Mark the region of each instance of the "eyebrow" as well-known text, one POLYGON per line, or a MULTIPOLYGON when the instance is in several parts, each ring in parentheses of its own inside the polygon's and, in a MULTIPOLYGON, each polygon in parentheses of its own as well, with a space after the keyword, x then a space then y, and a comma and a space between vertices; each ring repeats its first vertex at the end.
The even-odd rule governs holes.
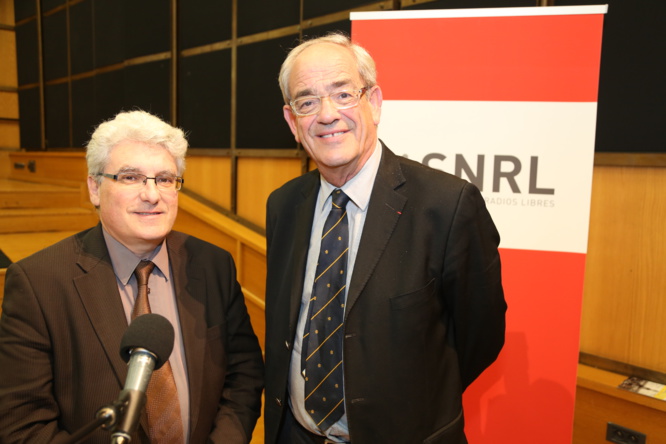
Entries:
MULTIPOLYGON (((147 175, 140 169, 135 167, 127 166, 122 166, 118 171, 118 173, 133 173, 147 175)), ((178 174, 168 170, 163 170, 154 174, 157 176, 166 175, 172 176, 177 178, 178 174)))
POLYGON ((120 173, 141 173, 141 170, 137 168, 129 166, 123 166, 116 170, 120 173))
MULTIPOLYGON (((349 86, 352 84, 351 79, 342 80, 336 81, 326 87, 327 91, 335 90, 342 87, 349 86)), ((317 96, 312 89, 308 88, 298 92, 293 98, 294 99, 307 96, 317 96)))

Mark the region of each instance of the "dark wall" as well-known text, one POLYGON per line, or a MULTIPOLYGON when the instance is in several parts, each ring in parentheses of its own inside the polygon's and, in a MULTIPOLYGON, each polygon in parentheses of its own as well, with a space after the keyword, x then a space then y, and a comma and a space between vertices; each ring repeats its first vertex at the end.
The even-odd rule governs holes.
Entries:
MULTIPOLYGON (((666 152, 666 28, 662 25, 666 14, 666 2, 659 0, 608 0, 600 3, 608 4, 608 11, 604 20, 597 120, 596 151, 605 152, 666 152)), ((556 5, 583 5, 591 3, 581 0, 555 0, 556 5)))
MULTIPOLYGON (((187 131, 192 148, 293 148, 297 147, 281 113, 282 100, 277 82, 278 71, 286 52, 304 36, 312 37, 332 30, 351 31, 346 11, 375 3, 367 0, 341 0, 333 3, 319 0, 177 0, 176 64, 172 64, 172 3, 164 0, 85 0, 78 2, 55 0, 15 0, 15 6, 22 147, 29 149, 79 148, 85 145, 93 127, 122 110, 143 108, 171 121, 174 106, 176 123, 187 131)), ((605 19, 597 131, 597 151, 620 152, 666 152, 666 109, 665 31, 657 22, 666 12, 666 3, 655 0, 608 1, 609 11, 605 19)), ((534 6, 537 0, 437 0, 403 8, 428 9, 534 6)), ((578 0, 555 0, 556 5, 589 4, 578 0)))

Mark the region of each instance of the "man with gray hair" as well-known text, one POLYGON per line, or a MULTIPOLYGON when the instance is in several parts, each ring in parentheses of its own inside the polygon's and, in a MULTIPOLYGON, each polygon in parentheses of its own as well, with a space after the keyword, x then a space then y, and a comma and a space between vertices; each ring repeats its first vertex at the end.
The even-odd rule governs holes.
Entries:
MULTIPOLYGON (((165 365, 153 373, 147 391, 147 408, 130 442, 162 444, 248 443, 260 413, 263 370, 261 350, 251 325, 231 255, 218 247, 172 229, 178 210, 178 193, 182 186, 187 142, 182 131, 143 111, 124 112, 97 127, 86 149, 89 196, 101 219, 99 224, 17 262, 8 267, 0 329, 0 441, 4 443, 63 443, 90 423, 98 409, 115 401, 123 388, 129 369, 119 354, 122 337, 132 320, 147 313, 158 313, 171 322, 175 332, 174 349, 165 365)), ((110 432, 98 428, 85 443, 110 443, 110 432)))
POLYGON ((285 184, 269 196, 267 207, 266 382, 265 431, 267 444, 351 442, 355 444, 465 444, 462 392, 495 360, 504 343, 506 305, 503 294, 498 250, 499 236, 478 188, 464 180, 395 155, 377 136, 383 98, 371 55, 343 35, 335 34, 304 42, 289 53, 278 76, 285 103, 282 112, 292 132, 318 168, 285 184))

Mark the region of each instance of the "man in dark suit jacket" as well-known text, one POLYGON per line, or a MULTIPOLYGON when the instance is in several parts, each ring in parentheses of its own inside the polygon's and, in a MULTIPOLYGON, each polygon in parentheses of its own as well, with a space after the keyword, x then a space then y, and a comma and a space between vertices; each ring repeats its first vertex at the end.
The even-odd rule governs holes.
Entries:
POLYGON ((305 42, 290 52, 279 75, 285 101, 284 114, 295 136, 319 168, 293 180, 271 194, 267 206, 268 270, 266 304, 266 400, 264 423, 267 444, 343 442, 358 444, 466 443, 461 393, 497 356, 503 345, 506 307, 501 282, 498 233, 477 188, 466 181, 397 156, 376 138, 382 99, 373 62, 367 52, 339 34, 305 42), (311 297, 323 221, 330 208, 329 192, 340 189, 351 198, 346 208, 349 224, 348 276, 343 325, 343 353, 344 411, 338 422, 327 428, 318 427, 303 403, 306 396, 301 354, 307 309, 311 297))
MULTIPOLYGON (((90 198, 99 211, 101 223, 11 265, 7 271, 2 317, 0 323, 0 443, 62 443, 93 420, 97 410, 117 399, 127 377, 127 365, 119 355, 120 342, 129 322, 138 287, 131 272, 140 260, 149 259, 156 264, 149 281, 151 310, 168 318, 176 331, 175 348, 169 360, 176 382, 184 436, 184 443, 248 443, 260 412, 263 371, 262 354, 250 323, 231 254, 194 237, 171 231, 175 217, 187 143, 182 132, 147 113, 133 110, 99 126, 87 148, 90 198)), ((147 419, 144 415, 131 443, 149 443, 147 419)), ((85 443, 109 443, 111 434, 99 428, 85 443)))

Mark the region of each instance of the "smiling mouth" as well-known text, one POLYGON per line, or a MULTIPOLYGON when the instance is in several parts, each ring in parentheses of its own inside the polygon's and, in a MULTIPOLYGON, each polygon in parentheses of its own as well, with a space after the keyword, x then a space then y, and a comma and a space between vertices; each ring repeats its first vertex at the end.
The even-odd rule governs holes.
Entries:
POLYGON ((318 137, 323 138, 328 138, 342 135, 346 132, 344 131, 338 131, 340 132, 330 133, 332 134, 326 134, 318 137))

